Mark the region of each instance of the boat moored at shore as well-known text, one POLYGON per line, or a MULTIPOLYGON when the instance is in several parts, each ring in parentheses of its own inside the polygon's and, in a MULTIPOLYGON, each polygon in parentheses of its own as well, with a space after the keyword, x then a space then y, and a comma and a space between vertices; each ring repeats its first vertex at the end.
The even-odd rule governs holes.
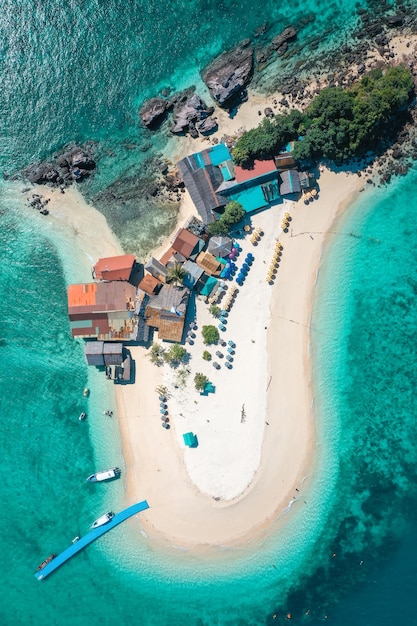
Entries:
POLYGON ((93 523, 90 528, 93 529, 97 528, 106 524, 112 520, 115 514, 111 511, 108 512, 96 519, 93 523))
POLYGON ((119 478, 121 474, 121 470, 116 467, 111 469, 95 473, 87 477, 86 481, 91 482, 100 482, 113 480, 119 478))

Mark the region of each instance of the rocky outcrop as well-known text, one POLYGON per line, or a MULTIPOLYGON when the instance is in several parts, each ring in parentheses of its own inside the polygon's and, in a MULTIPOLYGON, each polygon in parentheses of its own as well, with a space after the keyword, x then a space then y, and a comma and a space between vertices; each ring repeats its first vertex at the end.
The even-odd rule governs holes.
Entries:
POLYGON ((196 128, 200 134, 207 135, 212 133, 216 131, 218 127, 217 118, 211 117, 206 117, 208 118, 202 120, 196 124, 196 128))
POLYGON ((292 26, 289 26, 277 36, 273 39, 271 43, 271 47, 276 50, 279 55, 283 54, 288 48, 288 42, 292 40, 296 37, 297 33, 296 29, 292 26))
POLYGON ((228 108, 233 105, 239 95, 249 83, 252 77, 253 71, 253 49, 249 42, 246 40, 233 49, 222 54, 209 64, 202 74, 203 80, 210 91, 212 97, 221 107, 228 108))
POLYGON ((170 107, 172 106, 171 102, 165 99, 157 97, 155 97, 146 101, 142 106, 139 112, 139 116, 143 124, 147 127, 152 127, 161 121, 170 107))
POLYGON ((395 15, 387 16, 385 20, 387 25, 390 27, 395 27, 400 26, 403 24, 404 20, 404 15, 402 14, 397 14, 395 15))
POLYGON ((194 131, 199 128, 202 122, 206 122, 208 130, 210 125, 207 119, 214 111, 214 107, 208 107, 205 103, 197 94, 193 94, 184 101, 177 103, 174 107, 173 115, 174 117, 174 125, 171 129, 171 132, 176 133, 184 133, 189 131, 192 136, 195 135, 194 131))
POLYGON ((30 182, 34 183, 43 184, 51 182, 56 182, 59 176, 58 172, 54 165, 51 163, 44 162, 46 163, 41 163, 30 166, 25 172, 26 177, 30 182))
POLYGON ((96 164, 91 155, 82 148, 76 145, 72 145, 61 153, 55 158, 55 162, 43 162, 30 165, 22 172, 24 178, 28 179, 31 183, 45 184, 50 183, 60 185, 70 184, 73 180, 77 181, 81 180, 90 174, 96 168, 96 164))

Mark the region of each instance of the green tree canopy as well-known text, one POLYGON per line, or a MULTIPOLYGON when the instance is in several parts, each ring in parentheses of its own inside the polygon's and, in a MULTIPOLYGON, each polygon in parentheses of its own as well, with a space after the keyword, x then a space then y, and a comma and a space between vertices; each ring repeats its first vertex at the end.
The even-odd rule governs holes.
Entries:
POLYGON ((164 354, 164 350, 160 344, 156 342, 153 342, 150 348, 148 355, 150 359, 151 363, 155 364, 159 366, 163 363, 164 354))
POLYGON ((210 235, 215 236, 219 236, 226 235, 228 232, 228 225, 225 223, 220 219, 216 221, 215 221, 210 224, 209 224, 208 228, 210 235))
POLYGON ((225 207, 224 212, 220 219, 224 223, 229 227, 241 221, 245 215, 245 211, 240 203, 236 201, 230 201, 225 207))
POLYGON ((177 366, 181 363, 185 362, 188 354, 184 346, 177 343, 174 343, 165 351, 163 357, 166 362, 173 366, 177 366))
POLYGON ((177 262, 172 267, 168 268, 167 277, 167 282, 176 285, 182 284, 185 277, 186 273, 181 264, 177 262))
POLYGON ((302 136, 302 141, 296 141, 293 152, 293 157, 299 160, 325 158, 339 161, 362 155, 368 150, 374 148, 385 129, 389 128, 396 114, 406 108, 414 88, 413 77, 409 68, 405 66, 395 66, 384 70, 376 69, 364 75, 359 82, 347 89, 340 87, 327 87, 318 94, 304 112, 295 111, 263 120, 258 128, 245 132, 237 142, 233 152, 233 158, 238 165, 248 166, 256 159, 266 159, 278 154, 286 143, 302 136))
POLYGON ((205 386, 208 381, 208 377, 201 373, 196 373, 194 377, 194 381, 195 387, 197 391, 203 391, 205 386))
POLYGON ((219 338, 219 332, 217 328, 215 326, 211 325, 207 325, 202 327, 202 332, 204 343, 207 345, 213 344, 217 342, 219 338))

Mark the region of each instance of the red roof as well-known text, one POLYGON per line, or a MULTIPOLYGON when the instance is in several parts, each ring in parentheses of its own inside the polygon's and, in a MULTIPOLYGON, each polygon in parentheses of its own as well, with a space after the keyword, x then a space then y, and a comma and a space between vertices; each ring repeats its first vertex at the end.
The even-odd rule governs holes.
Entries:
POLYGON ((253 165, 250 169, 245 168, 235 165, 234 168, 235 177, 237 182, 240 183, 253 179, 263 175, 277 170, 274 160, 255 160, 253 165))
POLYGON ((135 261, 135 256, 131 254, 117 256, 99 259, 94 267, 95 275, 97 280, 129 280, 130 275, 135 261))
POLYGON ((198 242, 198 237, 192 233, 183 228, 181 228, 178 232, 173 243, 172 244, 172 248, 181 254, 187 259, 189 258, 193 250, 196 246, 198 242))

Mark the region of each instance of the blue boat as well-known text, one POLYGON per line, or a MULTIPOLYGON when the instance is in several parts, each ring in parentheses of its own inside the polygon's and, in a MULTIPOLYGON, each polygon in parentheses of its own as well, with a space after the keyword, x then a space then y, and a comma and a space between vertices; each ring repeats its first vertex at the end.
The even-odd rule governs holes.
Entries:
POLYGON ((35 576, 39 581, 45 578, 73 556, 79 552, 92 542, 122 522, 136 514, 149 508, 148 501, 144 500, 127 508, 112 517, 107 521, 101 525, 91 530, 65 550, 56 556, 52 555, 41 564, 40 569, 36 571, 35 576))

